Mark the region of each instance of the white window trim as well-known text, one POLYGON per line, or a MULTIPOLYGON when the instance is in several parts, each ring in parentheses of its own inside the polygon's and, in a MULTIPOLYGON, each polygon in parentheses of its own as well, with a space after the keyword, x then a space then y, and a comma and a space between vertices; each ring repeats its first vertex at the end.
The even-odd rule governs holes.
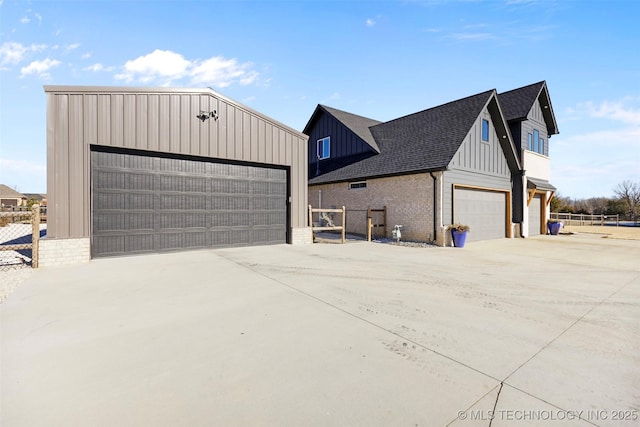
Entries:
POLYGON ((482 118, 481 121, 481 142, 486 143, 490 143, 491 135, 491 129, 490 122, 487 118, 482 118), (485 141, 484 136, 483 128, 485 122, 487 123, 487 138, 485 141))
POLYGON ((323 148, 322 152, 322 156, 318 155, 318 160, 322 160, 330 158, 331 154, 330 145, 330 136, 328 136, 317 140, 316 153, 318 153, 318 149, 321 143, 323 148), (327 141, 328 150, 328 155, 324 157, 324 151, 325 153, 324 147, 325 142, 323 141, 327 141))
POLYGON ((367 182, 365 181, 359 181, 357 182, 350 182, 349 185, 349 190, 353 190, 366 189, 367 187, 367 182))

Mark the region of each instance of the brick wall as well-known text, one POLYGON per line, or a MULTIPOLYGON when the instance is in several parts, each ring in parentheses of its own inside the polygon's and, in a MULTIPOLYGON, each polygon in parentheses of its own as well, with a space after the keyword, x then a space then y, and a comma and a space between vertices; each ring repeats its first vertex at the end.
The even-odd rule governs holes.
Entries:
POLYGON ((41 239, 39 245, 39 266, 43 267, 61 265, 76 264, 90 261, 90 238, 77 238, 75 239, 41 239))
MULTIPOLYGON (((344 205, 347 210, 347 232, 362 234, 366 233, 366 213, 349 211, 363 211, 370 207, 375 210, 387 206, 386 237, 391 238, 394 225, 398 224, 403 225, 402 232, 403 240, 422 241, 434 241, 433 230, 433 178, 427 173, 394 177, 370 179, 366 180, 367 187, 349 190, 349 182, 317 185, 309 185, 309 203, 315 208, 339 208, 344 205), (321 198, 323 206, 318 206, 321 198)), ((379 229, 373 231, 380 233, 379 229)))

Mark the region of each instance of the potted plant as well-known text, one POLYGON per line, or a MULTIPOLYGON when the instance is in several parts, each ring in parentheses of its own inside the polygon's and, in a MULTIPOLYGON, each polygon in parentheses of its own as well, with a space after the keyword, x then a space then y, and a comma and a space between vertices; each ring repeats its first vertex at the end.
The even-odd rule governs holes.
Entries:
POLYGON ((549 234, 554 235, 558 235, 561 227, 563 226, 562 222, 560 222, 557 220, 548 220, 547 223, 547 229, 549 234))
POLYGON ((455 247, 460 247, 460 248, 464 247, 466 240, 467 234, 470 230, 470 227, 468 225, 460 224, 452 224, 447 228, 451 231, 453 242, 455 247))

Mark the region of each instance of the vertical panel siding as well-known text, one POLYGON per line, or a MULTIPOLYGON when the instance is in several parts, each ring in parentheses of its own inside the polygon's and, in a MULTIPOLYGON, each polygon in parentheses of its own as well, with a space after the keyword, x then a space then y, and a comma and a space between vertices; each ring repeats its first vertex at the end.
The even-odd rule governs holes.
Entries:
MULTIPOLYGON (((69 119, 68 124, 69 128, 68 139, 69 143, 67 176, 69 191, 69 199, 79 201, 78 206, 83 207, 87 205, 88 201, 84 191, 84 153, 85 149, 84 138, 84 126, 83 95, 74 95, 69 95, 69 119)), ((84 209, 72 209, 69 210, 69 233, 70 237, 82 237, 84 229, 84 209)))
POLYGON ((116 94, 111 96, 110 109, 111 136, 110 145, 120 147, 124 147, 124 134, 123 136, 124 128, 124 95, 116 94))
POLYGON ((200 114, 200 96, 195 94, 190 94, 190 108, 188 108, 184 119, 185 123, 189 124, 190 130, 190 137, 189 142, 190 148, 188 152, 193 155, 202 155, 202 151, 200 145, 200 136, 201 130, 206 128, 213 119, 206 120, 204 123, 195 117, 200 114))
POLYGON ((69 184, 69 165, 68 161, 69 151, 69 122, 68 95, 58 96, 56 108, 57 115, 54 119, 55 123, 55 140, 59 142, 56 152, 54 165, 55 171, 55 188, 57 196, 56 204, 53 207, 57 212, 56 218, 57 222, 57 232, 64 236, 71 237, 69 226, 70 201, 69 184))
POLYGON ((244 109, 208 94, 144 93, 83 93, 78 91, 73 94, 54 92, 47 92, 48 193, 52 212, 49 221, 50 238, 90 237, 90 168, 89 145, 109 146, 265 163, 289 167, 291 180, 291 226, 296 227, 306 226, 307 188, 307 139, 244 109), (208 119, 204 123, 195 117, 201 111, 218 111, 219 120, 208 119))
POLYGON ((498 176, 510 176, 508 164, 500 143, 499 139, 489 113, 485 111, 474 124, 452 160, 449 168, 456 169, 478 171, 491 175, 498 176), (490 129, 488 142, 482 141, 482 120, 483 118, 489 121, 489 125, 490 129))
POLYGON ((171 104, 170 102, 171 100, 169 96, 163 95, 165 96, 159 96, 159 114, 158 118, 159 126, 159 151, 164 152, 170 151, 171 143, 171 138, 170 134, 171 128, 170 118, 171 104))
POLYGON ((135 144, 136 148, 144 150, 150 149, 149 143, 148 130, 149 113, 148 110, 148 95, 141 94, 136 96, 135 124, 135 144))
POLYGON ((330 158, 336 158, 358 154, 362 153, 371 152, 371 147, 365 142, 332 116, 323 112, 318 118, 309 136, 308 145, 308 162, 312 163, 316 161, 317 151, 317 140, 330 136, 330 158))
POLYGON ((128 147, 137 147, 136 134, 136 95, 130 94, 123 95, 123 146, 128 147))
POLYGON ((98 95, 98 134, 97 145, 110 145, 111 136, 110 113, 111 95, 98 95))
POLYGON ((170 124, 169 135, 169 152, 175 153, 180 152, 180 134, 181 130, 180 101, 181 95, 170 95, 169 113, 168 120, 170 124))

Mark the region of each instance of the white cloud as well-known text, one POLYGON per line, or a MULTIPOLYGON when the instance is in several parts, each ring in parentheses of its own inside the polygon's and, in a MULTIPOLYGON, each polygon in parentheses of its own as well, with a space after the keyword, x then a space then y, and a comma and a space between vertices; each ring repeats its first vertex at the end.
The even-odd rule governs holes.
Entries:
POLYGON ((17 42, 4 42, 0 47, 0 65, 17 65, 25 59, 30 52, 40 52, 46 49, 47 46, 43 44, 34 44, 27 46, 17 42))
POLYGON ((30 19, 26 16, 25 16, 20 19, 20 23, 24 24, 28 24, 30 21, 30 19))
POLYGON ((104 67, 102 63, 97 63, 90 66, 86 67, 81 70, 86 71, 90 71, 94 72, 107 71, 111 71, 113 67, 108 67, 110 68, 104 67))
POLYGON ((0 64, 4 65, 7 64, 15 65, 22 61, 24 57, 28 50, 28 48, 19 43, 13 42, 4 42, 0 47, 0 64))
POLYGON ((599 104, 595 104, 591 102, 582 103, 573 111, 579 114, 581 111, 589 117, 606 119, 623 122, 624 123, 634 125, 640 125, 640 106, 633 106, 628 104, 638 103, 639 99, 629 97, 624 99, 621 101, 604 101, 599 104))
POLYGON ((367 27, 371 27, 375 26, 376 22, 376 21, 370 18, 366 20, 366 25, 367 27))
POLYGON ((42 22, 42 17, 39 13, 35 13, 35 16, 38 21, 38 25, 40 25, 42 22))
POLYGON ((82 59, 87 59, 92 57, 92 54, 90 53, 85 53, 82 55, 82 59))
POLYGON ((21 78, 31 74, 37 74, 41 78, 46 79, 50 77, 49 70, 56 67, 62 63, 60 61, 47 58, 47 59, 40 61, 33 61, 28 65, 21 68, 21 78))
POLYGON ((191 84, 199 84, 208 86, 225 87, 235 83, 246 85, 252 84, 260 74, 256 71, 251 69, 253 65, 249 62, 241 64, 234 58, 228 59, 218 55, 205 60, 188 60, 182 55, 175 52, 158 49, 151 53, 126 62, 124 66, 124 71, 116 75, 116 79, 128 82, 138 82, 146 84, 155 83, 168 86, 177 80, 189 79, 191 84))
POLYGON ((64 49, 68 52, 69 51, 77 49, 79 46, 80 48, 80 43, 71 43, 73 44, 66 45, 64 49))

